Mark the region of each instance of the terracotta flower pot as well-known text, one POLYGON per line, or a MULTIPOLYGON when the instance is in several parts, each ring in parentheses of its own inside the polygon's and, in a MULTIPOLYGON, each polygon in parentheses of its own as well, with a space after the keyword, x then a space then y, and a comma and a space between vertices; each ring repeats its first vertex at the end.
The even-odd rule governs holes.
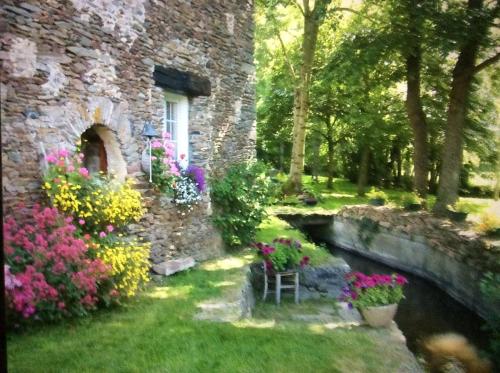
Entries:
POLYGON ((373 327, 388 327, 393 319, 396 313, 398 305, 396 304, 389 304, 391 305, 378 306, 363 308, 360 310, 364 318, 369 325, 373 327))

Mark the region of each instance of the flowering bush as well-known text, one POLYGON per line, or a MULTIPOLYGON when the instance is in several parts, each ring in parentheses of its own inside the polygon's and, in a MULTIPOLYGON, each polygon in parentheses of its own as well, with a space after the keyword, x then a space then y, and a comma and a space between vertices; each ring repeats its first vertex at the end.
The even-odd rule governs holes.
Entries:
POLYGON ((84 231, 101 231, 111 224, 119 228, 123 227, 132 222, 137 222, 143 216, 143 211, 140 193, 132 188, 132 181, 130 180, 123 184, 114 182, 101 175, 90 175, 87 169, 82 166, 83 154, 71 155, 67 150, 63 149, 47 155, 48 169, 44 177, 43 188, 52 202, 52 205, 62 212, 72 215, 84 231))
POLYGON ((346 274, 346 279, 348 286, 343 289, 343 293, 341 300, 348 302, 352 306, 359 308, 387 305, 397 303, 404 298, 403 290, 403 286, 408 283, 407 279, 403 276, 399 274, 386 275, 380 274, 374 274, 369 276, 359 272, 346 274))
POLYGON ((174 157, 175 153, 175 145, 170 141, 171 135, 167 132, 163 132, 161 140, 155 140, 151 142, 152 154, 151 164, 152 174, 152 184, 161 192, 169 195, 173 193, 176 177, 180 175, 179 170, 174 157))
POLYGON ((298 266, 303 267, 309 263, 309 256, 302 256, 301 243, 297 240, 292 240, 284 238, 275 238, 272 245, 260 242, 255 244, 258 256, 264 260, 267 271, 271 271, 282 272, 287 270, 296 268, 298 266))
POLYGON ((149 260, 148 262, 150 245, 145 243, 140 243, 135 240, 129 241, 115 239, 113 243, 96 244, 96 254, 98 258, 111 267, 111 272, 116 296, 130 297, 136 294, 141 285, 149 280, 149 260))
POLYGON ((10 317, 43 320, 52 320, 67 316, 78 316, 86 314, 88 310, 95 308, 98 302, 109 294, 111 285, 109 279, 111 268, 99 259, 91 259, 87 254, 88 250, 86 242, 75 235, 77 228, 73 223, 71 218, 65 218, 54 208, 42 208, 37 205, 32 210, 20 209, 18 217, 8 216, 4 221, 4 245, 6 265, 5 277, 7 305, 10 317))

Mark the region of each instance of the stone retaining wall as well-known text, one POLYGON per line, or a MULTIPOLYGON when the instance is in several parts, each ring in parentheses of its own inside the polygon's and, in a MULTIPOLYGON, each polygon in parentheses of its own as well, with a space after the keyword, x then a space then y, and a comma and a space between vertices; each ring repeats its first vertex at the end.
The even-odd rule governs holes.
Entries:
MULTIPOLYGON (((331 222, 316 229, 315 236, 327 242, 346 250, 355 252, 388 265, 413 273, 430 280, 460 302, 484 317, 500 312, 500 305, 491 303, 489 299, 485 299, 480 292, 480 281, 489 264, 492 270, 496 270, 494 260, 490 264, 485 263, 482 254, 471 250, 483 250, 489 255, 493 256, 496 249, 479 247, 486 244, 476 238, 465 239, 453 236, 453 229, 449 229, 445 234, 442 230, 439 245, 429 237, 417 233, 422 233, 417 226, 411 225, 414 235, 400 229, 405 221, 403 213, 393 212, 394 224, 387 224, 387 219, 383 221, 375 220, 368 211, 375 208, 368 207, 361 210, 353 209, 344 209, 337 215, 333 216, 331 222), (448 242, 454 242, 455 246, 448 247, 443 244, 445 235, 449 235, 448 242), (462 242, 461 246, 457 246, 458 241, 462 242)), ((409 218, 416 219, 426 219, 425 215, 419 214, 409 218)), ((439 234, 440 230, 434 233, 439 234)))

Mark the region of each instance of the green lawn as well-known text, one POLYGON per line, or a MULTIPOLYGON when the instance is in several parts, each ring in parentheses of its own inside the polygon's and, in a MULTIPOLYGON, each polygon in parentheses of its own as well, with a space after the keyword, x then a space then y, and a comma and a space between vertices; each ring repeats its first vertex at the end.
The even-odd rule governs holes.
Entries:
MULTIPOLYGON (((303 213, 334 213, 344 206, 348 205, 367 204, 369 199, 365 196, 361 197, 357 195, 357 186, 345 179, 334 179, 334 185, 332 190, 326 189, 326 177, 319 177, 319 183, 313 182, 311 176, 307 175, 303 177, 304 189, 311 190, 321 197, 319 203, 313 207, 307 206, 296 200, 296 197, 289 197, 279 201, 270 208, 270 212, 275 214, 280 213, 292 213, 296 212, 303 213), (296 201, 298 203, 291 206, 285 204, 296 201)), ((465 202, 471 211, 469 219, 476 220, 478 215, 487 210, 495 212, 500 215, 500 206, 491 199, 479 198, 461 198, 460 200, 465 202)), ((403 189, 381 189, 388 195, 389 201, 389 205, 395 207, 402 207, 401 198, 405 192, 403 189)), ((429 195, 427 199, 427 205, 431 208, 435 202, 435 195, 429 195)))
POLYGON ((231 287, 231 279, 241 274, 243 266, 252 256, 242 254, 206 263, 192 270, 168 278, 164 284, 151 285, 144 293, 120 308, 100 312, 86 319, 35 328, 8 336, 9 367, 11 372, 250 372, 342 372, 354 370, 358 372, 380 372, 380 367, 385 366, 389 372, 399 363, 397 358, 386 358, 376 340, 360 329, 317 330, 303 323, 274 324, 251 320, 232 323, 218 323, 193 320, 197 303, 210 298, 220 296, 231 287))

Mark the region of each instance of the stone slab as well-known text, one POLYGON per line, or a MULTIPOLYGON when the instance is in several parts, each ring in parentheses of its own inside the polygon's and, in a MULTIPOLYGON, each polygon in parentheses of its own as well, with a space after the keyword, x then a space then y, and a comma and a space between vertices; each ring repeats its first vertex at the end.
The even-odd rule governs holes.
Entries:
POLYGON ((169 276, 173 274, 178 272, 183 271, 192 267, 196 264, 194 259, 191 257, 182 258, 178 259, 170 260, 152 266, 154 272, 161 275, 169 276))

